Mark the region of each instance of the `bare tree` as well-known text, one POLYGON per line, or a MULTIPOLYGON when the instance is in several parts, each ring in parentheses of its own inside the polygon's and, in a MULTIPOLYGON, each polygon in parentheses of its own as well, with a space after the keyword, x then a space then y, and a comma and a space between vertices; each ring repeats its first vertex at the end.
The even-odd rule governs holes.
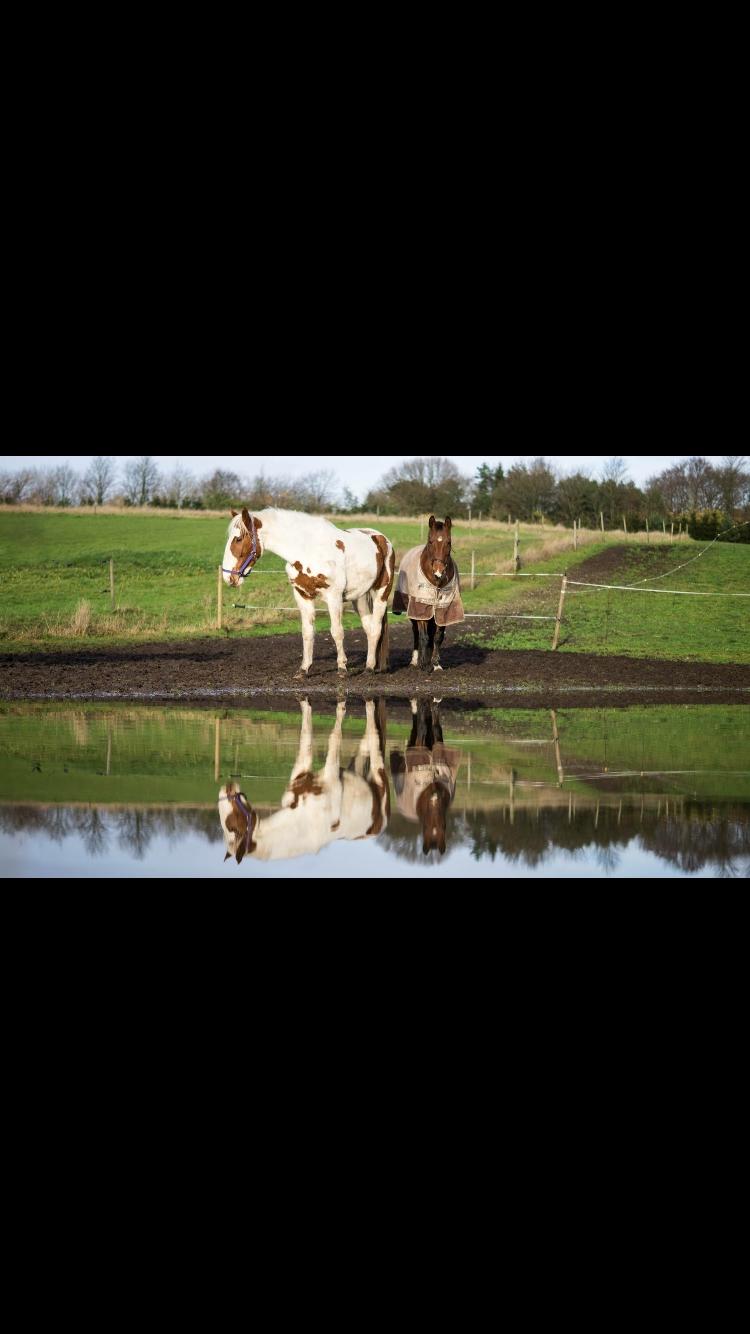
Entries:
POLYGON ((195 479, 191 473, 180 463, 163 482, 163 494, 165 502, 169 507, 182 508, 195 494, 197 489, 195 479))
POLYGON ((602 469, 601 478, 603 483, 612 483, 617 486, 627 483, 628 478, 628 469, 623 458, 619 457, 614 457, 607 460, 602 469))
POLYGON ((124 494, 127 501, 133 506, 144 506, 148 504, 152 497, 159 480, 159 475, 157 467, 152 457, 148 456, 143 456, 135 460, 129 461, 125 468, 125 479, 124 494))
POLYGON ((84 503, 104 504, 113 491, 116 473, 116 466, 114 458, 110 456, 98 456, 93 458, 81 482, 81 497, 84 503))
POLYGON ((720 470, 716 470, 716 479, 721 498, 721 507, 727 515, 732 516, 742 508, 750 483, 750 476, 747 459, 742 456, 724 456, 720 470))
POLYGON ((75 501, 80 483, 79 477, 75 470, 67 464, 62 464, 53 469, 52 480, 54 495, 53 504, 64 507, 71 506, 75 501))
POLYGON ((33 468, 26 468, 13 473, 6 473, 0 474, 0 500, 7 504, 18 504, 30 499, 37 479, 37 471, 33 468))

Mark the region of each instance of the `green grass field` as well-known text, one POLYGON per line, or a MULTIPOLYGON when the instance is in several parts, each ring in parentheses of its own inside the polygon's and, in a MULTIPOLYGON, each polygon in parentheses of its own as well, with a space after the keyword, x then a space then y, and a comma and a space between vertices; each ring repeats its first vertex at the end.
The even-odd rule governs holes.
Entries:
MULTIPOLYGON (((241 591, 223 589, 223 631, 216 630, 217 577, 230 517, 152 513, 30 512, 0 511, 0 639, 6 652, 222 634, 264 634, 297 631, 299 616, 272 609, 294 607, 281 559, 268 554, 241 591), (110 607, 109 559, 114 560, 115 610, 110 607)), ((750 662, 750 599, 679 597, 673 592, 750 593, 750 547, 717 544, 696 560, 705 543, 656 541, 583 533, 581 549, 574 553, 570 531, 521 525, 522 572, 575 576, 579 565, 616 544, 621 559, 615 576, 603 582, 645 584, 668 591, 662 594, 569 588, 559 650, 710 661, 750 662)), ((511 571, 514 533, 504 524, 455 522, 453 550, 461 570, 465 608, 470 618, 461 631, 495 648, 550 648, 555 623, 514 619, 523 616, 555 617, 561 580, 488 578, 489 573, 511 571), (470 589, 471 553, 475 552, 476 588, 470 589)), ((398 556, 421 540, 419 520, 344 516, 333 520, 342 528, 370 525, 380 528, 395 544, 398 556)), ((328 617, 321 610, 317 623, 320 630, 328 629, 328 617)), ((345 627, 359 626, 358 617, 347 613, 345 627)))

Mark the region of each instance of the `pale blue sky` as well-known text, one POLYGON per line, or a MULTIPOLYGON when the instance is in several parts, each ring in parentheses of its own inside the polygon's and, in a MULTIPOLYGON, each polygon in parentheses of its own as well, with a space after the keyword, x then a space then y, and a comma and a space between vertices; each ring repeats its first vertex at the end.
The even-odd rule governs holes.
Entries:
MULTIPOLYGON (((228 468, 244 479, 256 476, 261 470, 270 476, 283 476, 295 479, 315 471, 332 471, 339 480, 342 489, 346 486, 361 499, 382 477, 385 472, 408 459, 428 455, 415 449, 411 454, 399 456, 376 456, 369 452, 357 455, 303 456, 252 454, 246 452, 215 454, 207 456, 188 455, 152 456, 161 471, 169 474, 180 462, 199 479, 218 467, 228 468)), ((61 455, 7 456, 0 465, 1 470, 14 471, 21 467, 52 467, 67 462, 78 471, 84 472, 93 456, 61 455)), ((623 456, 631 480, 640 486, 650 477, 691 454, 686 452, 673 456, 623 456)), ((545 453, 547 461, 566 475, 580 470, 598 478, 607 460, 614 456, 571 456, 545 453)), ((473 476, 484 461, 494 468, 500 462, 506 470, 516 462, 529 460, 539 455, 512 456, 466 455, 444 452, 441 456, 452 459, 463 473, 473 476)), ((113 456, 121 466, 139 456, 113 456)), ((711 463, 719 464, 723 456, 706 456, 711 463)))

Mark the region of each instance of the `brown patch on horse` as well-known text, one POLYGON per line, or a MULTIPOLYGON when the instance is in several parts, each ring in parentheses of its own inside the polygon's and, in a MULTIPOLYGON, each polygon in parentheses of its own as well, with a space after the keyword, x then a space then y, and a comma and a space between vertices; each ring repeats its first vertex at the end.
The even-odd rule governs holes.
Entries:
POLYGON ((371 534, 372 540, 376 546, 377 552, 377 575, 372 587, 373 592, 376 590, 388 585, 389 579, 386 563, 388 552, 388 540, 381 534, 371 534))
POLYGON ((249 847, 245 847, 248 824, 247 816, 233 805, 231 810, 226 819, 226 829, 235 835, 237 841, 235 856, 237 863, 240 864, 246 852, 252 854, 258 845, 251 836, 249 847))
POLYGON ((395 550, 392 550, 388 559, 388 582, 381 596, 383 601, 387 602, 392 590, 395 574, 396 559, 395 550))
POLYGON ((384 825, 381 803, 382 798, 387 792, 387 782, 384 768, 380 768, 376 782, 368 779, 368 785, 371 791, 373 805, 372 810, 372 822, 366 833, 366 837, 379 835, 384 825))
POLYGON ((346 551, 345 550, 345 545, 341 540, 337 540, 336 542, 336 546, 341 549, 342 552, 346 551))
POLYGON ((339 829, 341 822, 339 819, 337 822, 330 827, 330 831, 333 832, 339 829))
POLYGON ((296 809, 298 804, 299 798, 312 794, 319 795, 323 790, 322 784, 316 781, 312 771, 305 771, 296 777, 292 783, 290 789, 295 799, 290 809, 296 809))
POLYGON ((321 590, 330 586, 324 574, 313 576, 303 573, 303 568, 301 562, 297 561, 292 564, 298 572, 295 578, 292 582, 302 596, 310 600, 314 599, 321 590))

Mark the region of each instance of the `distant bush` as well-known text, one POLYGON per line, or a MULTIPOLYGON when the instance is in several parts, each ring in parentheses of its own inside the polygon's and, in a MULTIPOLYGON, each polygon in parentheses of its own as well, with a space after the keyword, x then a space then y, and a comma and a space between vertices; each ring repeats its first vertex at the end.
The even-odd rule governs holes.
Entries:
POLYGON ((750 543, 750 523, 737 525, 732 517, 715 508, 715 510, 691 511, 687 520, 689 536, 702 542, 716 540, 737 543, 750 543))

